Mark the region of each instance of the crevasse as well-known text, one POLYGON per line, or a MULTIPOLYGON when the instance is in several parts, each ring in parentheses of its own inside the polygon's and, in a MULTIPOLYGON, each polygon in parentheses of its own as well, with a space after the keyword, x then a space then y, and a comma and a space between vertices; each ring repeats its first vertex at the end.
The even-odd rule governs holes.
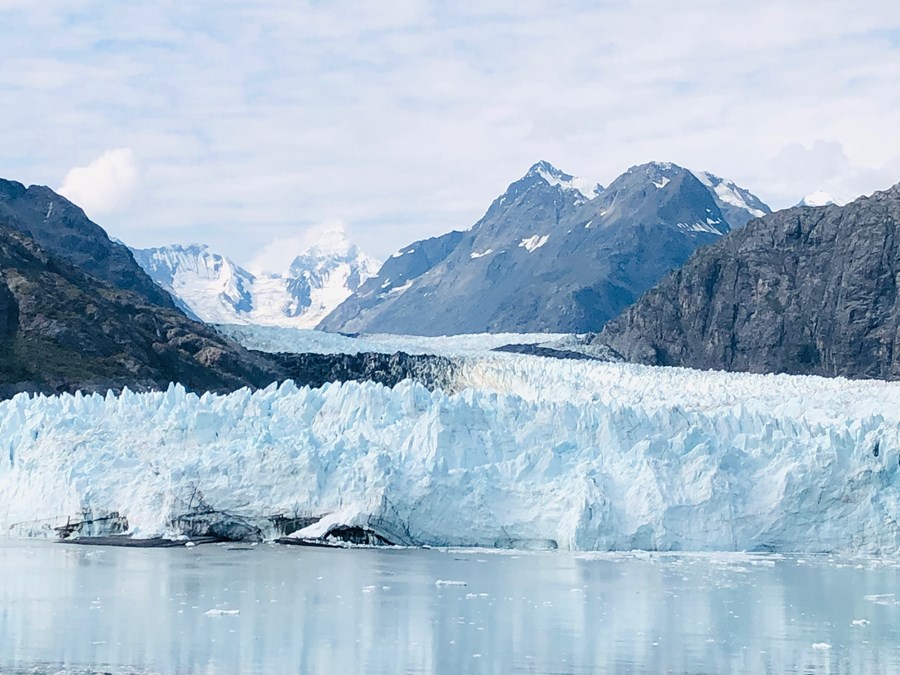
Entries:
POLYGON ((84 509, 124 514, 137 537, 165 534, 189 495, 199 490, 210 506, 256 519, 275 514, 309 513, 325 516, 303 534, 320 535, 335 525, 360 523, 375 518, 403 533, 410 543, 427 545, 542 546, 589 550, 738 550, 898 552, 899 388, 896 384, 800 377, 743 375, 499 355, 463 361, 453 396, 406 381, 391 389, 372 383, 333 384, 313 390, 286 383, 253 393, 244 390, 225 396, 190 394, 178 385, 160 393, 46 397, 19 396, 0 405, 0 527, 12 536, 34 533, 84 509))

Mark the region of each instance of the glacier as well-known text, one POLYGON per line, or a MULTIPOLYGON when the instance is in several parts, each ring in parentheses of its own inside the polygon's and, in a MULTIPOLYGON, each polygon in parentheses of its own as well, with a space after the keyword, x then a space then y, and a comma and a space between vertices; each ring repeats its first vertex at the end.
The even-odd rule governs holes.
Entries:
POLYGON ((318 537, 339 526, 372 526, 410 545, 599 550, 848 552, 878 554, 898 552, 898 454, 900 450, 900 384, 778 375, 749 375, 499 354, 461 358, 452 389, 431 391, 407 380, 392 388, 352 381, 309 390, 287 382, 254 392, 198 396, 175 384, 163 393, 47 397, 21 395, 0 404, 0 527, 10 536, 41 536, 81 511, 123 514, 135 536, 175 536, 172 523, 196 493, 211 507, 260 523, 273 515, 314 514, 321 519, 297 534, 318 537))
POLYGON ((216 331, 250 349, 267 352, 338 354, 378 353, 391 354, 399 351, 415 355, 433 355, 451 357, 483 355, 497 348, 512 344, 538 344, 568 340, 574 341, 576 336, 563 333, 480 333, 430 337, 413 335, 366 333, 352 335, 293 327, 234 324, 215 324, 216 331))

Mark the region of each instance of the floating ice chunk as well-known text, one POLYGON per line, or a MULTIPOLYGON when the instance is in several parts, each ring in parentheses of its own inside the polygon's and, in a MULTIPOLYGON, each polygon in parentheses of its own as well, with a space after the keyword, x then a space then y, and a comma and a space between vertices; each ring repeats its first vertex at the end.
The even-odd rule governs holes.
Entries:
POLYGON ((815 650, 829 650, 833 647, 828 643, 822 642, 812 643, 812 648, 815 650))
POLYGON ((851 621, 851 625, 854 626, 865 626, 870 624, 870 621, 865 619, 857 619, 851 621))
POLYGON ((894 593, 888 594, 873 594, 864 596, 864 599, 875 604, 889 606, 893 606, 898 604, 894 593))
POLYGON ((435 586, 467 586, 467 582, 463 581, 455 580, 439 580, 441 579, 435 581, 435 586))
POLYGON ((209 609, 211 610, 206 611, 205 615, 209 617, 236 616, 240 615, 240 610, 209 609))

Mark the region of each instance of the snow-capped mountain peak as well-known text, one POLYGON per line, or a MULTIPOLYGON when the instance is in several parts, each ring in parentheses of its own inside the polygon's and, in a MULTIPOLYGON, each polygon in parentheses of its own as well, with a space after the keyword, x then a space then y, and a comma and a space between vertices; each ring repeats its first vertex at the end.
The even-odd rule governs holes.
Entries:
POLYGON ((697 171, 692 174, 712 192, 717 203, 733 227, 742 225, 752 218, 758 218, 771 213, 771 209, 756 196, 746 189, 739 186, 734 182, 707 171, 697 171))
POLYGON ((253 299, 249 290, 255 280, 254 276, 224 256, 211 252, 207 246, 202 244, 173 245, 156 248, 131 250, 135 259, 154 281, 170 293, 181 308, 191 317, 212 322, 221 322, 232 314, 249 313, 253 308, 253 299))
POLYGON ((841 200, 837 199, 828 193, 820 190, 807 195, 796 205, 799 206, 818 207, 832 205, 842 206, 846 204, 841 200))
POLYGON ((314 243, 294 258, 287 270, 267 271, 252 274, 225 256, 212 252, 208 246, 200 244, 167 246, 133 251, 136 260, 156 282, 168 291, 188 314, 210 323, 232 323, 287 326, 311 328, 359 287, 366 279, 377 274, 379 263, 365 254, 349 240, 343 227, 337 226, 324 231, 314 243))
POLYGON ((318 237, 306 250, 301 252, 300 256, 313 255, 330 256, 328 255, 341 256, 347 256, 359 250, 349 238, 347 234, 346 229, 342 223, 335 223, 325 228, 318 237))
POLYGON ((542 160, 532 165, 525 177, 538 176, 551 186, 558 186, 564 189, 577 191, 586 199, 592 199, 601 193, 603 188, 600 184, 586 179, 573 176, 562 171, 548 162, 542 160))

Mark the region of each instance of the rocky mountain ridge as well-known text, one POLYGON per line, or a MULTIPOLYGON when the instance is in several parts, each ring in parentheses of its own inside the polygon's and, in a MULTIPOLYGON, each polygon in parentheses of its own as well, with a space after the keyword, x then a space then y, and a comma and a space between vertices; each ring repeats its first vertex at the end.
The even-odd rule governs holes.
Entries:
POLYGON ((102 228, 87 217, 82 209, 47 187, 35 185, 27 187, 15 181, 0 179, 0 222, 32 238, 45 253, 65 261, 89 274, 118 288, 139 294, 153 304, 170 308, 174 306, 172 299, 154 283, 135 261, 127 247, 110 239, 102 228))
POLYGON ((493 202, 483 217, 471 229, 409 244, 387 261, 376 277, 369 281, 321 322, 318 328, 331 331, 435 335, 486 332, 595 332, 671 270, 681 265, 695 249, 718 239, 732 228, 771 210, 756 197, 731 182, 708 173, 697 174, 673 164, 656 162, 633 167, 606 188, 576 178, 540 161, 493 202))
POLYGON ((649 364, 757 372, 777 372, 888 379, 900 379, 900 305, 897 298, 900 281, 900 183, 889 190, 862 197, 845 206, 794 207, 757 220, 699 252, 608 325, 597 339, 631 360, 649 364))
POLYGON ((119 289, 44 251, 33 239, 0 221, 0 399, 19 391, 41 392, 122 390, 125 386, 135 390, 162 388, 175 380, 194 390, 228 391, 244 386, 262 387, 282 376, 279 367, 223 338, 211 328, 186 318, 177 308, 158 306, 137 292, 119 289))

